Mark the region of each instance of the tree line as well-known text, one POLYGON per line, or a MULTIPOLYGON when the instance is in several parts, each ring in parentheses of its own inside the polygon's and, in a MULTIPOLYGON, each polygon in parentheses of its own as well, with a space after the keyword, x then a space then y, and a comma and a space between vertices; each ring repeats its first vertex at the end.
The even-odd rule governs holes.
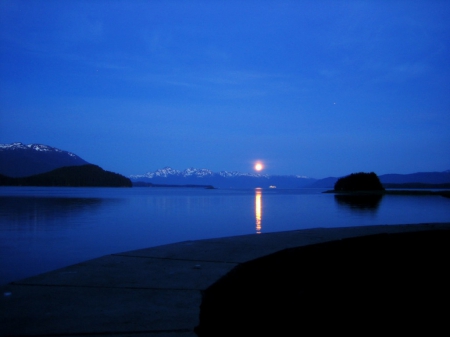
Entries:
POLYGON ((131 180, 119 174, 103 170, 103 169, 96 165, 90 164, 85 165, 63 167, 45 173, 24 177, 17 178, 0 175, 0 186, 36 186, 59 187, 132 187, 132 183, 131 180))

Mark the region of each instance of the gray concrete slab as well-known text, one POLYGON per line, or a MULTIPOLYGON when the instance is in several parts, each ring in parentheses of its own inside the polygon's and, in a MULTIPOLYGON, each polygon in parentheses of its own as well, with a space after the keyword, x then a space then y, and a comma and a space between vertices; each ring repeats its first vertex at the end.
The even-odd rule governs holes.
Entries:
POLYGON ((234 263, 208 262, 193 260, 164 259, 151 257, 139 257, 115 255, 109 255, 36 276, 25 279, 15 283, 23 285, 39 285, 109 287, 153 289, 199 290, 206 288, 237 265, 234 263))
POLYGON ((441 229, 450 229, 450 223, 440 224, 397 225, 338 228, 322 228, 285 232, 247 235, 235 237, 185 242, 109 255, 19 281, 0 287, 0 336, 78 336, 172 336, 195 336, 193 329, 198 323, 201 299, 201 292, 238 264, 288 248, 371 234, 441 229))
POLYGON ((231 263, 241 263, 266 255, 276 252, 283 249, 352 237, 374 234, 383 232, 388 233, 392 233, 409 230, 410 231, 446 228, 446 224, 419 224, 417 225, 389 225, 336 228, 319 228, 282 232, 255 234, 222 238, 193 241, 188 241, 145 249, 136 250, 117 254, 123 256, 150 257, 170 259, 185 259, 199 261, 216 261, 231 263))
POLYGON ((191 308, 197 308, 201 301, 201 292, 193 290, 148 289, 132 289, 96 287, 19 285, 8 285, 2 289, 3 294, 10 293, 7 297, 3 296, 0 307, 0 335, 5 336, 36 336, 40 335, 99 334, 111 333, 118 334, 125 333, 190 332, 198 318, 198 312, 191 308))

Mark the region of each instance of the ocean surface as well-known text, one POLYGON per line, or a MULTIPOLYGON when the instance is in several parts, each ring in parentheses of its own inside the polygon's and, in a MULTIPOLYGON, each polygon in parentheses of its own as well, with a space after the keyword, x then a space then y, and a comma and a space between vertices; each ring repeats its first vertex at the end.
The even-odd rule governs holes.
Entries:
POLYGON ((362 200, 322 193, 325 189, 235 189, 231 190, 190 188, 59 188, 37 187, 0 187, 0 285, 16 280, 105 255, 182 241, 322 227, 341 227, 386 224, 405 224, 443 222, 450 222, 450 199, 439 196, 409 196, 389 195, 362 200))

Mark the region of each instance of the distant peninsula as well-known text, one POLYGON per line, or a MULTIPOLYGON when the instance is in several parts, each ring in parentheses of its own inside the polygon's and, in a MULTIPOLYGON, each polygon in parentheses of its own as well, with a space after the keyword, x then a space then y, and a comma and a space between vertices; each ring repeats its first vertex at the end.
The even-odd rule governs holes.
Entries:
POLYGON ((212 185, 191 184, 157 184, 146 182, 138 181, 136 182, 132 182, 133 187, 150 187, 154 188, 159 187, 182 188, 196 188, 213 189, 217 189, 212 185))
POLYGON ((424 190, 424 188, 448 188, 448 184, 420 184, 416 183, 406 184, 388 184, 382 185, 378 177, 374 172, 368 173, 361 172, 359 173, 353 173, 347 176, 338 179, 334 186, 334 190, 328 190, 322 193, 350 194, 355 195, 387 195, 385 194, 394 195, 440 195, 449 198, 450 196, 450 191, 446 190, 442 191, 434 191, 424 190), (403 188, 400 190, 386 190, 385 187, 396 188, 403 188), (412 190, 412 188, 418 188, 421 190, 412 190))
POLYGON ((132 183, 130 179, 119 174, 103 170, 103 169, 96 165, 90 164, 84 165, 62 167, 48 172, 26 177, 9 177, 4 175, 0 175, 0 186, 35 186, 58 187, 132 187, 132 183))

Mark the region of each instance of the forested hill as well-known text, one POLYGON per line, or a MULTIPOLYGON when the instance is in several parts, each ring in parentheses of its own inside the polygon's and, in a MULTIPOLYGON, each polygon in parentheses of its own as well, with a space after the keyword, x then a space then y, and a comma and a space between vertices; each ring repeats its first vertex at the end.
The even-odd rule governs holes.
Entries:
POLYGON ((58 168, 70 166, 77 166, 91 164, 73 153, 46 145, 42 144, 30 144, 26 145, 19 142, 8 144, 0 144, 0 174, 12 177, 27 177, 38 174, 45 173, 58 168))
POLYGON ((60 168, 44 173, 27 177, 15 178, 0 175, 0 185, 5 186, 23 186, 74 187, 132 187, 131 180, 119 174, 103 170, 103 169, 98 166, 90 164, 77 166, 69 166, 60 168))

